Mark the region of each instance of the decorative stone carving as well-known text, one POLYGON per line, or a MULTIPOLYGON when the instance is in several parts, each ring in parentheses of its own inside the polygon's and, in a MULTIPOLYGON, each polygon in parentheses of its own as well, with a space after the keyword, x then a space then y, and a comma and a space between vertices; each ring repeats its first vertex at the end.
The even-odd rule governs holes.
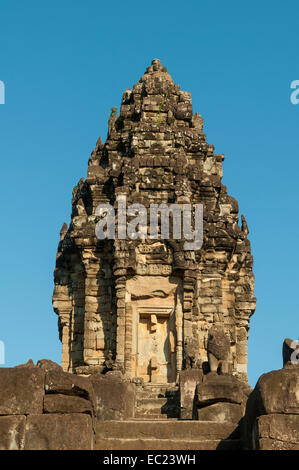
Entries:
POLYGON ((221 369, 221 373, 228 373, 228 365, 230 350, 230 345, 229 341, 222 328, 216 327, 212 327, 209 331, 208 335, 207 350, 210 369, 211 372, 217 372, 219 366, 221 369))

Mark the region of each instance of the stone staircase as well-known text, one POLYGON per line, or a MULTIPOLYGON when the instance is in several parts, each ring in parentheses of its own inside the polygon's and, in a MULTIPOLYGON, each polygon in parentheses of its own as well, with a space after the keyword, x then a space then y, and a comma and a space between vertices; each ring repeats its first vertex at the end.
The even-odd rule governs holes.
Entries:
POLYGON ((225 450, 235 450, 241 448, 241 443, 235 430, 235 425, 231 423, 221 423, 206 421, 179 420, 179 388, 173 384, 161 385, 155 384, 148 384, 137 388, 135 419, 123 421, 105 421, 98 423, 96 437, 96 450, 214 450, 218 449, 225 450))
POLYGON ((180 409, 179 394, 179 388, 174 384, 166 384, 162 385, 156 384, 147 384, 141 387, 138 387, 136 395, 136 404, 135 419, 170 419, 179 418, 180 409))

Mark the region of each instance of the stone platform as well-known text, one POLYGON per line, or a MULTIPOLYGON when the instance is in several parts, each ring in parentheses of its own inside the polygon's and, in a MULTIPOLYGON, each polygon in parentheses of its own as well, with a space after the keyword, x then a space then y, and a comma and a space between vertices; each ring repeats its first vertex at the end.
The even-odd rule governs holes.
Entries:
POLYGON ((235 425, 231 423, 221 423, 192 421, 175 419, 157 420, 139 420, 134 419, 120 422, 112 421, 103 422, 97 426, 96 433, 96 443, 95 448, 98 450, 217 450, 236 450, 241 448, 241 441, 234 435, 235 425))

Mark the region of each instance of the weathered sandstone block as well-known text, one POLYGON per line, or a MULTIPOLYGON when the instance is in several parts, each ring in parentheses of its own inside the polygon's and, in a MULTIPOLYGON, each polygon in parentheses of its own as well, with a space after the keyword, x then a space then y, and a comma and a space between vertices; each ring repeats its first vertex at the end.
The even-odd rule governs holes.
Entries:
POLYGON ((53 361, 46 359, 42 359, 37 362, 36 366, 40 368, 45 371, 55 370, 59 371, 63 371, 62 370, 61 366, 53 361))
POLYGON ((92 415, 93 413, 93 409, 90 401, 78 396, 73 396, 58 394, 47 394, 44 398, 44 413, 86 413, 92 415))
POLYGON ((283 360, 284 366, 281 370, 276 370, 263 374, 259 379, 253 391, 249 396, 246 407, 246 413, 244 421, 244 447, 248 449, 275 449, 279 450, 290 449, 299 449, 299 364, 290 362, 291 356, 296 349, 291 346, 292 340, 285 340, 283 346, 283 360))
POLYGON ((96 415, 98 421, 111 420, 122 420, 134 417, 135 408, 136 390, 135 384, 131 383, 127 380, 108 375, 100 376, 102 375, 92 375, 90 378, 94 390, 96 402, 96 415))
POLYGON ((39 368, 33 367, 18 367, 14 368, 0 368, 0 415, 5 415, 40 414, 43 410, 43 404, 44 386, 45 372, 39 368))
POLYGON ((52 394, 52 393, 78 396, 90 400, 93 405, 94 402, 94 394, 92 385, 88 377, 83 377, 61 371, 51 370, 46 373, 45 380, 45 390, 47 394, 52 394))
POLYGON ((263 415, 258 417, 254 435, 253 436, 253 448, 261 450, 299 450, 299 415, 270 414, 272 415, 263 415))
POLYGON ((20 364, 14 367, 15 368, 30 368, 35 367, 35 365, 32 359, 29 359, 27 362, 27 363, 20 364))
POLYGON ((195 395, 196 388, 197 384, 201 382, 203 374, 201 370, 195 369, 187 369, 180 372, 180 417, 183 419, 195 419, 196 410, 195 395))
POLYGON ((272 371, 262 375, 259 379, 254 390, 249 398, 247 406, 249 414, 256 416, 273 413, 299 414, 299 364, 287 365, 282 369, 272 371))
POLYGON ((85 414, 79 414, 74 413, 70 414, 48 414, 27 416, 26 427, 25 450, 92 450, 94 437, 91 417, 85 414))
POLYGON ((244 406, 251 391, 251 388, 233 376, 227 375, 220 375, 212 372, 203 376, 202 382, 197 385, 197 402, 199 406, 205 406, 209 404, 220 402, 226 402, 238 404, 244 406))
POLYGON ((26 416, 0 416, 0 450, 21 450, 24 448, 25 432, 25 426, 26 416))
POLYGON ((202 407, 197 410, 197 419, 200 421, 226 422, 239 423, 241 419, 244 415, 244 408, 240 405, 235 403, 223 402, 218 402, 213 404, 202 407))

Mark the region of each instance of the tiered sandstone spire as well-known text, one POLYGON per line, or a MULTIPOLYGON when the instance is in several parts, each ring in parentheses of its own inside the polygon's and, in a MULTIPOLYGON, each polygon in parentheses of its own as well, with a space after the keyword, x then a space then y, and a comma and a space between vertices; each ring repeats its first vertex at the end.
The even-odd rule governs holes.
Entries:
POLYGON ((230 343, 229 370, 243 380, 247 379, 247 341, 250 317, 255 309, 253 263, 245 218, 240 228, 237 201, 227 194, 227 188, 221 183, 223 155, 214 155, 214 147, 208 144, 203 129, 203 120, 198 113, 193 114, 190 93, 180 90, 159 60, 155 59, 133 89, 124 91, 119 117, 114 108, 109 119, 107 140, 103 145, 100 139, 90 157, 86 181, 81 179, 73 192, 71 225, 62 227, 55 272, 54 310, 59 315, 59 329, 63 347, 62 365, 65 370, 88 373, 94 369, 104 371, 111 367, 122 370, 130 377, 141 377, 147 382, 175 382, 181 369, 188 367, 206 368, 208 330, 213 326, 223 328, 230 343), (113 204, 117 210, 118 195, 126 195, 127 204, 140 203, 148 208, 151 203, 203 204, 204 224, 204 241, 201 250, 185 251, 181 240, 98 240, 95 235, 97 219, 95 212, 99 203, 113 204))

